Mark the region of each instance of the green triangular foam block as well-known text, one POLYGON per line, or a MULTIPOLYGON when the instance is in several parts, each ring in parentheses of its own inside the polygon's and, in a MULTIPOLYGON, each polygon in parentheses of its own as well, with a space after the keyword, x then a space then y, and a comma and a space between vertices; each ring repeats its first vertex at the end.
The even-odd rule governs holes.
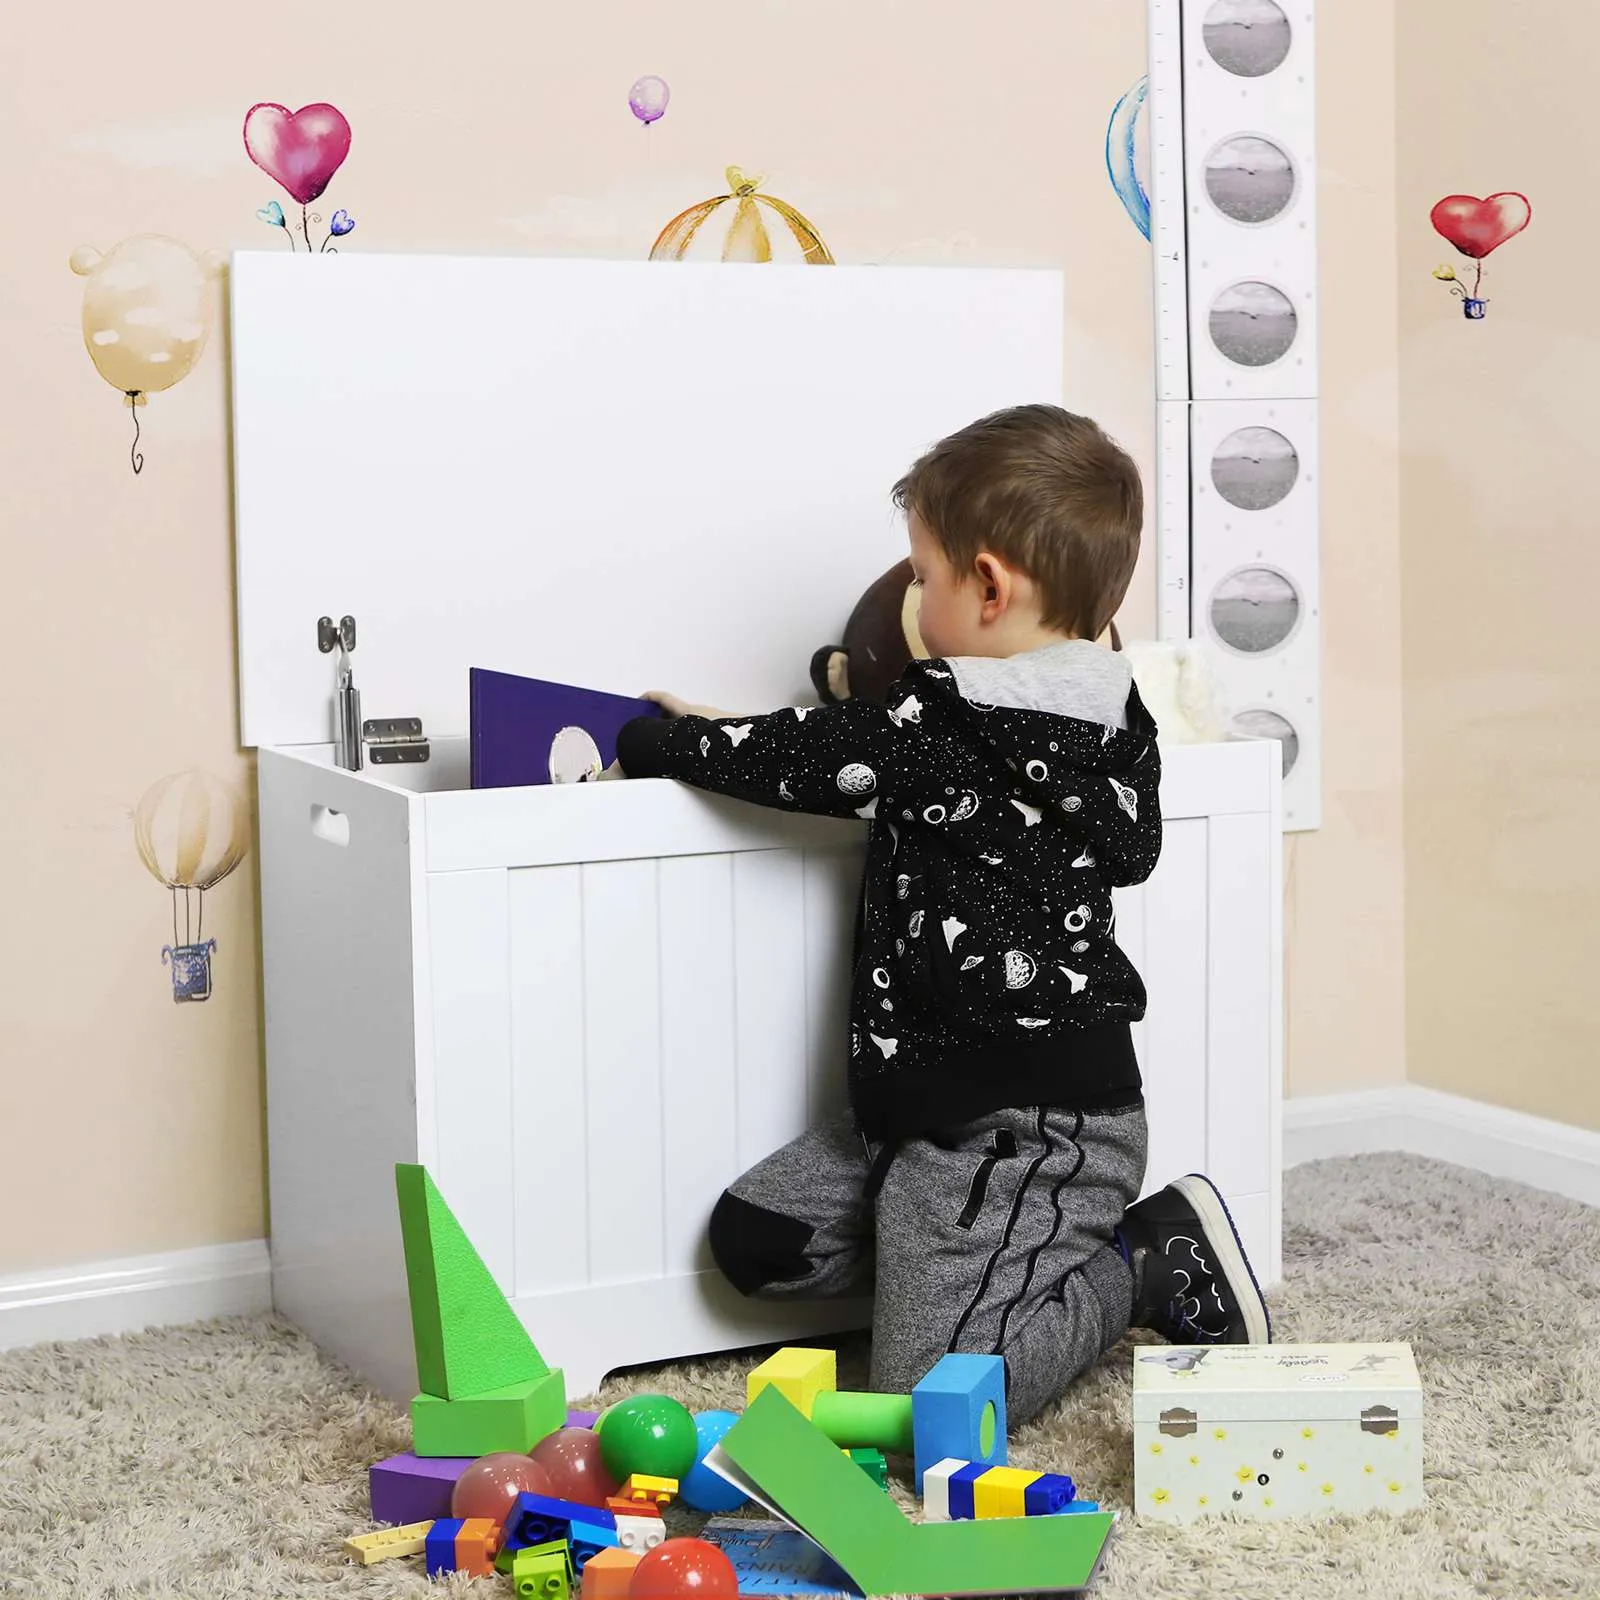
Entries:
POLYGON ((826 1551, 867 1595, 1011 1595, 1082 1590, 1093 1577, 1114 1519, 1106 1512, 912 1525, 885 1494, 775 1388, 764 1389, 707 1459, 715 1471, 732 1462, 732 1479, 797 1526, 826 1551))
POLYGON ((424 1168, 415 1164, 396 1164, 396 1180, 420 1391, 444 1399, 461 1399, 542 1378, 550 1371, 529 1335, 424 1168))

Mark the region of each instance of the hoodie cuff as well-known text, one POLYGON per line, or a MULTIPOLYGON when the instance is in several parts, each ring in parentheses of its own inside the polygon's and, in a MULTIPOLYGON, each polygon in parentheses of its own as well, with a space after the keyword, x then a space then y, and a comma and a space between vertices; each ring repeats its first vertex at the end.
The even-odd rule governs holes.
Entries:
POLYGON ((628 778, 644 778, 666 776, 668 765, 664 746, 670 726, 668 718, 644 716, 629 720, 618 732, 616 742, 617 761, 628 778))

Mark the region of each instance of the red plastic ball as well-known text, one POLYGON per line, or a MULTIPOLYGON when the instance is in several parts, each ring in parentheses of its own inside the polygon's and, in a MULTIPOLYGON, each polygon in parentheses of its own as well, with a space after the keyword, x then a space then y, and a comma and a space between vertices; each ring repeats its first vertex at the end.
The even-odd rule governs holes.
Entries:
POLYGON ((496 1452, 481 1457, 466 1468, 453 1486, 450 1514, 456 1518, 487 1518, 503 1526, 516 1497, 521 1493, 553 1495, 552 1480, 547 1470, 527 1455, 517 1452, 496 1452))
POLYGON ((630 1600, 683 1600, 688 1595, 702 1600, 738 1600, 737 1574, 729 1558, 716 1546, 696 1538, 675 1538, 667 1540, 647 1553, 634 1568, 628 1591, 630 1600))
POLYGON ((544 1469, 553 1484, 548 1492, 557 1498, 593 1506, 603 1506, 607 1498, 618 1493, 620 1484, 606 1469, 597 1435, 588 1428, 565 1427, 541 1440, 530 1453, 531 1460, 544 1469))

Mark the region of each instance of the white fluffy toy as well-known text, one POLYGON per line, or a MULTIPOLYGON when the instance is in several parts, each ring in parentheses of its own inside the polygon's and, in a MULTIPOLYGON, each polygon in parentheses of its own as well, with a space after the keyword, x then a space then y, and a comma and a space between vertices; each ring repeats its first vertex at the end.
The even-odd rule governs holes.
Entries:
POLYGON ((1143 702, 1157 723, 1161 742, 1172 744, 1216 742, 1228 736, 1226 723, 1203 647, 1192 641, 1126 641, 1123 646, 1143 702))

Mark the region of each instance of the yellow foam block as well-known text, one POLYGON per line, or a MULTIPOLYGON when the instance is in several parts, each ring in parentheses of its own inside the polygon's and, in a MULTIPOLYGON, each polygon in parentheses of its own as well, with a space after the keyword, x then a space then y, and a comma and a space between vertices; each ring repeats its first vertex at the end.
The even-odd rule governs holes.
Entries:
POLYGON ((758 1394, 767 1387, 775 1388, 807 1418, 811 1417, 815 1397, 819 1392, 836 1390, 837 1384, 835 1351, 786 1346, 779 1350, 749 1374, 747 1382, 747 1404, 754 1401, 758 1394))
POLYGON ((1036 1471, 1004 1466, 991 1467, 973 1483, 974 1511, 976 1519, 988 1519, 1021 1517, 1025 1515, 1025 1488, 1044 1474, 1036 1471))
POLYGON ((381 1529, 371 1533, 351 1536, 344 1541, 343 1550, 366 1566, 382 1560, 425 1553, 427 1536, 433 1525, 432 1519, 409 1524, 381 1529))

